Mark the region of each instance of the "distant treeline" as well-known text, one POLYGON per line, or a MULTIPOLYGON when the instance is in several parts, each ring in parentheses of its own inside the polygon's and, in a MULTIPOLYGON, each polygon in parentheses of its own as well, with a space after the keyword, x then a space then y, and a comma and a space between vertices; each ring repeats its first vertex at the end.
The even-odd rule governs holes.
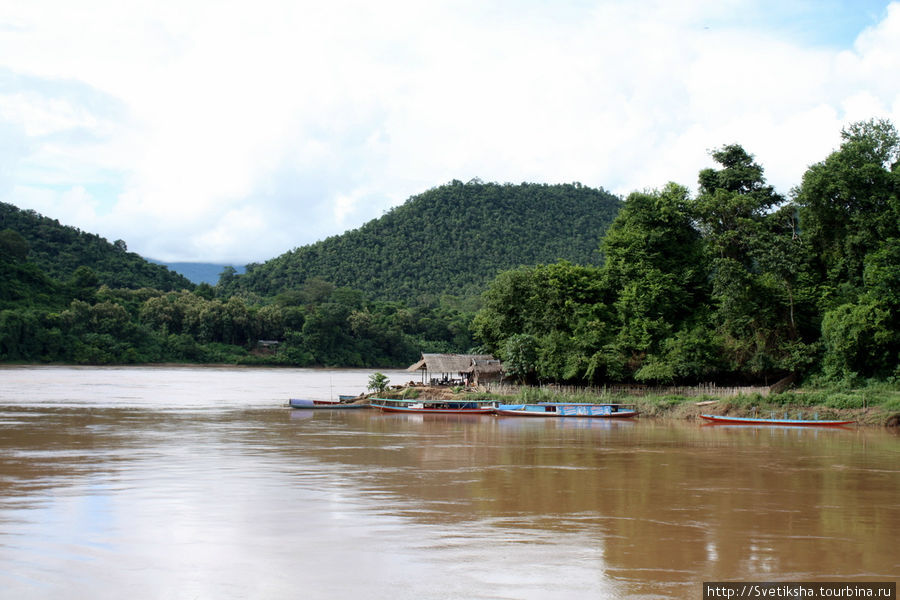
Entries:
POLYGON ((741 146, 731 144, 711 153, 720 168, 700 171, 698 193, 693 198, 684 187, 672 183, 660 190, 631 193, 601 244, 606 261, 600 268, 563 263, 526 267, 503 273, 490 284, 474 324, 475 336, 503 360, 509 373, 526 380, 591 382, 626 381, 666 383, 708 381, 769 381, 788 373, 818 374, 832 380, 850 381, 862 378, 900 380, 900 144, 895 126, 885 121, 855 123, 843 131, 841 148, 808 169, 789 200, 777 195, 764 179, 763 170, 741 146))
MULTIPOLYGON (((314 277, 279 295, 266 297, 250 293, 233 294, 206 284, 195 286, 184 278, 127 251, 124 242, 107 243, 103 238, 67 227, 32 212, 1 204, 4 229, 0 233, 0 361, 105 364, 174 362, 352 366, 405 366, 416 360, 422 351, 447 352, 472 346, 468 316, 440 301, 408 308, 403 302, 370 302, 359 292, 314 277)), ((226 268, 225 281, 235 270, 226 268)))
POLYGON ((839 149, 809 168, 789 198, 780 197, 766 182, 762 167, 740 145, 727 145, 711 153, 719 168, 701 170, 696 196, 674 182, 658 190, 632 193, 623 203, 605 192, 580 186, 510 185, 455 182, 420 195, 361 228, 249 268, 244 276, 227 267, 216 286, 191 283, 126 251, 124 242, 111 243, 4 204, 0 244, 0 361, 92 363, 197 362, 351 366, 405 366, 424 352, 491 352, 502 359, 511 378, 528 381, 591 383, 771 382, 791 372, 844 381, 868 378, 900 381, 900 138, 891 122, 875 120, 848 126, 839 149))
POLYGON ((214 288, 203 283, 192 291, 165 292, 149 288, 133 290, 97 286, 97 277, 83 266, 67 284, 56 283, 33 266, 9 261, 0 258, 0 273, 4 278, 0 315, 0 361, 108 364, 177 362, 200 363, 231 363, 306 366, 406 366, 416 360, 422 351, 444 352, 471 345, 467 319, 455 310, 438 307, 408 308, 400 303, 367 303, 360 292, 337 288, 321 280, 311 280, 294 291, 264 302, 247 300, 241 297, 216 298, 214 288))

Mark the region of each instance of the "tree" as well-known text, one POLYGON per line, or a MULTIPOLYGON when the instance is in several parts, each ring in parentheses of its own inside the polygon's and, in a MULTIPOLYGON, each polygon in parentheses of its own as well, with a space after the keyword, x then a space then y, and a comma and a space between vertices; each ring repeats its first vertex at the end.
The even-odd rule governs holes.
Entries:
POLYGON ((523 383, 531 379, 535 375, 538 357, 538 349, 537 340, 533 335, 525 334, 516 334, 506 340, 502 353, 502 360, 506 374, 523 383))
POLYGON ((799 341, 797 307, 802 294, 798 288, 803 280, 803 254, 798 235, 795 208, 789 207, 773 212, 774 208, 786 202, 765 180, 763 168, 739 145, 729 145, 711 153, 721 169, 705 169, 699 174, 700 187, 693 211, 707 248, 710 264, 712 321, 730 372, 759 378, 794 370, 800 366, 802 353, 797 352, 799 341))
POLYGON ((900 374, 900 336, 890 310, 876 300, 864 299, 857 303, 846 304, 829 311, 825 315, 822 328, 826 351, 824 362, 824 372, 829 378, 837 380, 845 379, 852 380, 858 377, 887 377, 900 374))
POLYGON ((804 175, 801 186, 794 193, 799 208, 803 239, 809 245, 821 282, 829 289, 824 297, 826 308, 854 300, 861 286, 866 254, 877 251, 884 240, 900 237, 900 169, 897 162, 900 151, 900 139, 893 125, 885 120, 872 120, 853 124, 843 130, 841 147, 821 162, 810 167, 804 175))
POLYGON ((594 379, 630 376, 640 370, 647 359, 662 351, 662 342, 675 331, 702 317, 708 293, 704 268, 706 262, 699 232, 694 229, 687 188, 670 183, 663 190, 631 193, 603 241, 602 250, 606 257, 605 276, 613 301, 615 336, 594 352, 588 369, 594 379))
POLYGON ((897 304, 898 273, 900 269, 900 161, 900 136, 893 124, 883 120, 871 120, 852 124, 843 130, 841 147, 805 172, 802 184, 795 192, 804 243, 810 250, 812 268, 819 288, 818 303, 822 318, 822 337, 825 345, 824 368, 826 375, 834 379, 851 379, 857 376, 889 376, 900 358, 900 308, 897 304))
POLYGON ((760 234, 763 221, 771 208, 784 202, 784 198, 776 194, 773 187, 766 184, 762 168, 740 145, 727 145, 711 153, 713 159, 721 165, 721 169, 706 168, 699 173, 699 193, 693 207, 693 212, 706 241, 718 258, 729 259, 739 262, 748 270, 752 267, 751 247, 760 234))
POLYGON ((89 300, 93 298, 99 286, 99 279, 94 271, 90 268, 86 266, 79 266, 74 272, 68 283, 68 286, 73 296, 83 300, 89 300))
POLYGON ((24 261, 27 257, 29 250, 29 243, 19 233, 11 229, 6 229, 0 232, 0 260, 24 261))
POLYGON ((371 390, 377 393, 383 393, 390 381, 388 377, 382 373, 376 372, 369 376, 367 389, 371 390))

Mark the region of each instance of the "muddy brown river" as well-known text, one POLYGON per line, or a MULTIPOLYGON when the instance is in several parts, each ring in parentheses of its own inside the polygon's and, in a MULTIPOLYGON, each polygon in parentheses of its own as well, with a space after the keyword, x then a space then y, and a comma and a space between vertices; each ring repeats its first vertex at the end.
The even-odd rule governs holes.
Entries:
MULTIPOLYGON (((302 411, 283 407, 289 397, 326 398, 363 391, 373 370, 0 367, 0 598, 135 599, 458 599, 700 598, 703 581, 897 581, 900 572, 900 436, 884 429, 811 429, 709 426, 638 419, 631 422, 479 416, 388 415, 373 411, 302 411)), ((385 371, 394 384, 409 380, 407 373, 385 371)))

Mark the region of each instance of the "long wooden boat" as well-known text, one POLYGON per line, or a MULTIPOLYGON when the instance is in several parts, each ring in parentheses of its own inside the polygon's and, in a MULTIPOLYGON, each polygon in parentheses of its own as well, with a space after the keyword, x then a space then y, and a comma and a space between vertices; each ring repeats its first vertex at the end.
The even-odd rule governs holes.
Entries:
POLYGON ((806 427, 813 426, 829 427, 844 426, 857 422, 853 420, 828 420, 806 419, 772 418, 754 418, 732 417, 715 415, 701 414, 700 417, 713 423, 737 425, 770 425, 793 426, 802 426, 806 427))
POLYGON ((439 399, 427 400, 399 400, 372 398, 371 405, 387 413, 443 414, 493 414, 498 402, 482 400, 443 400, 439 399))
POLYGON ((627 418, 636 416, 637 412, 634 404, 602 404, 580 403, 548 403, 524 404, 502 404, 497 407, 496 414, 503 416, 548 417, 564 418, 569 417, 594 418, 627 418))
POLYGON ((288 406, 295 409, 308 409, 331 410, 339 410, 369 408, 368 404, 343 403, 331 401, 305 399, 289 399, 288 406))

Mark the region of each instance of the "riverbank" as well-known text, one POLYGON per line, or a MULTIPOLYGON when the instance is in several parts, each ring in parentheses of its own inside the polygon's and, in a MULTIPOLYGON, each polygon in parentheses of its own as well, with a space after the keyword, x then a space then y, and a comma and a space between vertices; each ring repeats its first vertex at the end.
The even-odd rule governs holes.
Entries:
POLYGON ((775 415, 781 417, 829 420, 854 420, 861 426, 900 427, 900 386, 889 384, 873 384, 868 386, 852 389, 798 388, 776 394, 739 394, 728 397, 667 395, 576 392, 561 392, 546 388, 523 387, 513 394, 491 393, 473 388, 434 387, 418 385, 393 386, 379 395, 390 398, 467 399, 494 400, 506 403, 568 402, 634 404, 641 417, 671 420, 699 420, 699 414, 710 414, 746 417, 775 415))

